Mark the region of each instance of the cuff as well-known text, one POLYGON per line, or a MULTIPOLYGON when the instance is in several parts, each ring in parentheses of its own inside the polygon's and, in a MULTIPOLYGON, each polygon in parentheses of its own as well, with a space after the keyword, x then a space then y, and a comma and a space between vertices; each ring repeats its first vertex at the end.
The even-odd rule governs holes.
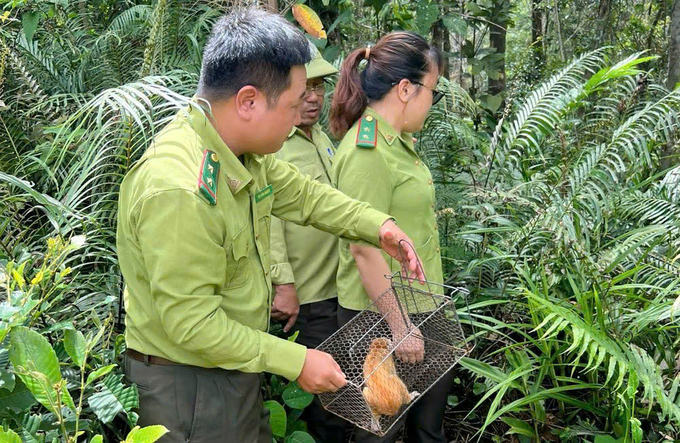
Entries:
POLYGON ((265 356, 265 371, 282 376, 292 381, 298 378, 302 370, 305 361, 307 348, 300 344, 284 339, 276 337, 265 332, 261 332, 263 341, 266 347, 265 356))
POLYGON ((270 272, 271 274, 271 280, 273 285, 277 285, 290 284, 295 283, 292 267, 289 263, 279 263, 271 266, 270 272))
POLYGON ((383 224, 388 220, 394 220, 394 218, 372 208, 367 208, 362 214, 357 224, 357 232, 366 241, 379 248, 381 247, 380 243, 379 232, 383 224))

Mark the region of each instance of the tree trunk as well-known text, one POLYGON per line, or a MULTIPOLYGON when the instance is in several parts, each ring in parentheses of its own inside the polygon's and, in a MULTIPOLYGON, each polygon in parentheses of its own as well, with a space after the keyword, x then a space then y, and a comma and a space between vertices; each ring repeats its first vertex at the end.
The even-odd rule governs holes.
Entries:
POLYGON ((496 22, 489 25, 490 33, 490 47, 496 50, 496 54, 501 54, 503 58, 500 63, 500 71, 499 78, 496 80, 489 78, 489 93, 495 95, 505 91, 506 84, 505 71, 505 61, 507 26, 506 16, 502 11, 504 6, 505 0, 501 0, 499 7, 501 11, 499 15, 500 18, 496 22))
POLYGON ((433 42, 436 47, 445 55, 444 60, 445 64, 444 69, 442 74, 445 78, 450 79, 449 55, 451 50, 450 34, 447 28, 446 28, 441 20, 438 20, 434 25, 432 29, 433 37, 433 42))
POLYGON ((671 10, 671 23, 669 41, 669 52, 668 56, 669 60, 667 87, 672 90, 679 81, 680 83, 680 0, 675 0, 671 10))
POLYGON ((533 52, 535 74, 536 78, 540 77, 540 73, 545 63, 545 54, 543 49, 544 45, 543 24, 543 16, 544 12, 542 4, 544 0, 532 0, 531 18, 532 22, 531 45, 533 52))
POLYGON ((600 27, 599 39, 594 42, 595 46, 598 47, 606 45, 606 41, 605 37, 607 33, 608 26, 611 7, 611 0, 600 0, 598 11, 598 15, 600 22, 601 29, 600 27))

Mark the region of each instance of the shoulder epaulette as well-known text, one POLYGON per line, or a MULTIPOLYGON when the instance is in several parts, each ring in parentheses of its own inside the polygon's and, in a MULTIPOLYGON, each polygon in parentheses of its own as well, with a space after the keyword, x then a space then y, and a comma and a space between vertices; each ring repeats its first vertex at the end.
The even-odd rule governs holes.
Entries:
POLYGON ((206 149, 204 152, 198 179, 198 186, 199 194, 211 205, 217 205, 217 195, 218 183, 220 164, 216 154, 212 151, 206 149))
POLYGON ((364 148, 375 148, 377 143, 377 122, 373 116, 368 115, 361 119, 355 142, 356 146, 364 148))

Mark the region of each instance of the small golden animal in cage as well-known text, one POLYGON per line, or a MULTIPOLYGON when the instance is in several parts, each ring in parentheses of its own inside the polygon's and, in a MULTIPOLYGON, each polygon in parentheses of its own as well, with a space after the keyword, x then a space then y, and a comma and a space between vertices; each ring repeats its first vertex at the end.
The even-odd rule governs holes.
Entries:
POLYGON ((402 406, 410 403, 420 393, 416 392, 410 393, 402 380, 398 376, 394 360, 390 354, 391 340, 380 336, 371 342, 363 367, 365 386, 362 393, 374 416, 372 427, 379 429, 378 419, 380 415, 394 416, 399 412, 402 406))

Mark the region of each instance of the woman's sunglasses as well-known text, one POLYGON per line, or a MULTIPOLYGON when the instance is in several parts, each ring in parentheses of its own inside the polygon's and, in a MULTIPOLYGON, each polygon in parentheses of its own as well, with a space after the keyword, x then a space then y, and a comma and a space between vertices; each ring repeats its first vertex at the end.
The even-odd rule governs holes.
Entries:
MULTIPOLYGON (((419 82, 415 81, 411 81, 411 83, 425 87, 426 89, 430 89, 432 93, 432 105, 435 105, 444 97, 445 93, 436 89, 429 88, 429 87, 419 82)), ((390 85, 394 86, 400 82, 394 82, 390 85)))

